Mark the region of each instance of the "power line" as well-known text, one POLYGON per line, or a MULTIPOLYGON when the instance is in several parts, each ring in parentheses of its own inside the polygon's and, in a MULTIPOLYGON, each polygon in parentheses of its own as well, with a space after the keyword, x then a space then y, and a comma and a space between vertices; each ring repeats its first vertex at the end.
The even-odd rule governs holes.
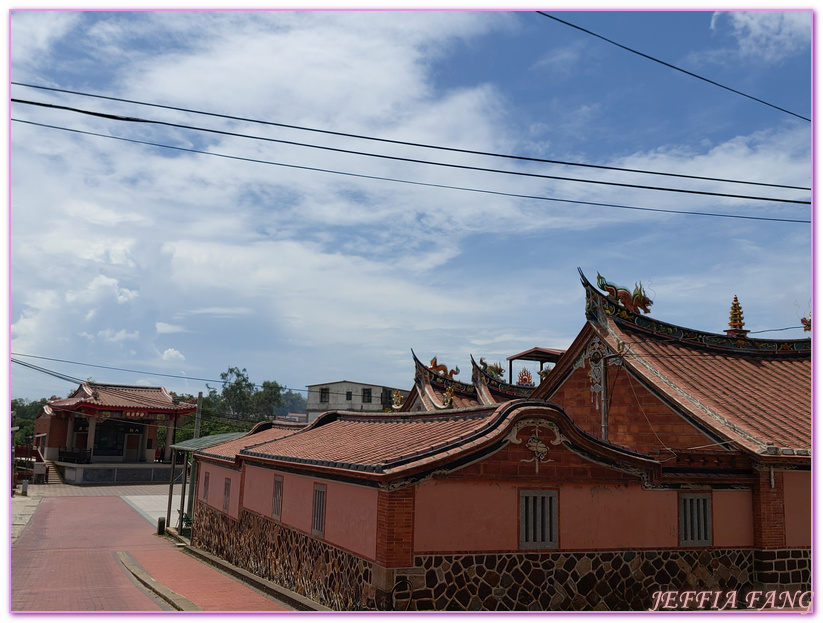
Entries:
POLYGON ((430 149, 532 162, 624 172, 699 180, 811 191, 811 187, 804 187, 788 185, 683 174, 574 162, 464 149, 369 136, 261 120, 159 104, 70 90, 16 82, 10 84, 24 87, 138 105, 250 123, 357 139, 430 149))
POLYGON ((708 83, 755 101, 775 109, 806 121, 811 122, 811 119, 775 105, 722 84, 671 64, 616 42, 603 36, 542 11, 536 11, 541 15, 600 39, 627 51, 675 70, 708 83))
POLYGON ((554 175, 497 169, 459 164, 438 162, 405 157, 374 153, 272 138, 161 121, 114 115, 59 105, 16 99, 12 98, 11 102, 68 111, 120 121, 150 124, 239 138, 249 139, 347 154, 411 163, 488 173, 492 173, 544 179, 647 190, 670 192, 728 198, 810 205, 810 201, 744 195, 644 185, 610 181, 585 179, 554 175))
MULTIPOLYGON (((11 355, 30 358, 95 368, 153 376, 156 376, 209 383, 223 384, 224 380, 209 379, 194 377, 129 369, 62 359, 12 352, 11 355)), ((19 361, 11 360, 15 363, 28 367, 37 368, 37 366, 19 361)), ((73 382, 82 383, 87 382, 82 380, 66 376, 65 379, 73 382)), ((289 391, 299 391, 306 392, 306 389, 297 389, 280 386, 283 389, 289 391)), ((252 383, 255 387, 262 388, 263 384, 256 384, 252 383)), ((49 373, 51 373, 44 368, 40 370, 49 373)), ((59 375, 59 373, 54 373, 53 376, 59 375)))
POLYGON ((601 207, 663 213, 763 221, 797 223, 811 223, 811 220, 740 215, 631 206, 599 202, 592 202, 522 194, 430 183, 376 176, 276 162, 204 151, 115 136, 13 118, 10 121, 46 128, 149 146, 234 160, 302 170, 334 174, 344 176, 436 188, 456 190, 499 196, 601 207))

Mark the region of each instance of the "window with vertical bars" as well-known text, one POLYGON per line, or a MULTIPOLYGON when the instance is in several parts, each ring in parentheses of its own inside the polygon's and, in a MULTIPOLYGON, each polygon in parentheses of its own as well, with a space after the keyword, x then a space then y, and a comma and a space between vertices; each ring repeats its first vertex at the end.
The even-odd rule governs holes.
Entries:
POLYGON ((273 493, 272 514, 273 518, 277 520, 281 520, 283 486, 283 478, 280 476, 275 476, 274 481, 273 493))
POLYGON ((225 478, 224 485, 224 491, 223 512, 227 513, 229 508, 230 495, 231 483, 231 478, 225 478))
POLYGON ((209 483, 209 475, 210 475, 208 471, 204 472, 203 485, 203 493, 202 498, 204 502, 208 503, 209 483))
POLYGON ((558 547, 557 504, 557 491, 547 491, 521 490, 520 495, 520 549, 549 549, 558 547))
POLYGON ((680 493, 680 546, 700 546, 712 544, 711 516, 711 493, 680 493))
POLYGON ((312 535, 322 537, 324 536, 326 497, 326 489, 325 485, 314 484, 314 491, 312 517, 312 535))

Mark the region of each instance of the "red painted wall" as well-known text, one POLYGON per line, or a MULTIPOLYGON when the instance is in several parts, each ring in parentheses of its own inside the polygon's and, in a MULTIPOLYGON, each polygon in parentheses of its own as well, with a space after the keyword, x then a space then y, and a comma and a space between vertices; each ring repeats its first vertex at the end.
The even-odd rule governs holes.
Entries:
MULTIPOLYGON (((325 533, 322 540, 341 548, 371 560, 375 560, 377 533, 377 489, 284 473, 282 508, 281 519, 282 523, 311 536, 314 483, 326 485, 325 533)), ((271 506, 272 484, 267 485, 268 501, 263 498, 253 503, 256 507, 271 506)), ((250 495, 248 487, 246 495, 250 495)))
POLYGON ((374 561, 376 556, 377 512, 378 489, 328 481, 324 483, 327 487, 325 540, 341 548, 367 559, 374 561))
MULTIPOLYGON (((281 522, 285 524, 311 536, 313 497, 313 484, 320 481, 315 479, 296 475, 288 474, 284 476, 281 522)), ((326 511, 328 516, 328 499, 326 511)))
POLYGON ((422 483, 417 487, 415 498, 414 553, 439 552, 513 550, 518 548, 518 533, 517 516, 519 500, 516 484, 507 483, 475 481, 457 482, 435 480, 422 483))
POLYGON ((224 503, 225 479, 230 479, 230 489, 228 515, 235 519, 239 517, 240 486, 241 474, 238 470, 227 468, 202 461, 199 468, 198 485, 200 502, 202 503, 204 497, 205 473, 209 473, 208 494, 207 505, 223 513, 224 503))
POLYGON ((753 531, 752 491, 715 490, 712 494, 712 523, 713 543, 714 547, 752 547, 754 542, 753 531))
POLYGON ((275 472, 273 470, 254 466, 245 466, 245 473, 243 497, 243 507, 251 511, 267 517, 272 517, 273 489, 273 485, 275 472))
POLYGON ((589 483, 583 484, 569 484, 560 485, 558 497, 559 547, 563 549, 581 550, 623 548, 678 548, 678 496, 677 491, 643 490, 639 484, 623 485, 589 483))
POLYGON ((784 494, 784 508, 786 528, 786 547, 809 547, 811 543, 811 519, 812 515, 811 502, 811 472, 805 471, 789 471, 783 472, 784 494))

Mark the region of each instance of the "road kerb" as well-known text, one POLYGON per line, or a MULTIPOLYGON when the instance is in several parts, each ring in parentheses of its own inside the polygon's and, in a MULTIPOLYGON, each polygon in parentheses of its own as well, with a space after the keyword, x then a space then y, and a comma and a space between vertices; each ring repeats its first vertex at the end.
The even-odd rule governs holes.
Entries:
POLYGON ((135 579, 164 601, 179 611, 200 611, 203 609, 188 599, 176 593, 150 576, 143 568, 128 552, 121 551, 116 553, 119 560, 129 573, 133 575, 135 579))

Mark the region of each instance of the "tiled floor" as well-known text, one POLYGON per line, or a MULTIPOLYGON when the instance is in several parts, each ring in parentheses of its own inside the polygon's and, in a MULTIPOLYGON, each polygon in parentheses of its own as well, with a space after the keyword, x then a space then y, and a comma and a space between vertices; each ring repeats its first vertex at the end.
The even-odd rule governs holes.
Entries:
MULTIPOLYGON (((171 608, 136 583, 119 560, 117 552, 126 552, 157 581, 207 611, 288 611, 284 605, 242 584, 183 552, 167 539, 156 535, 157 517, 165 517, 168 506, 169 485, 136 485, 85 487, 65 485, 29 485, 27 498, 12 497, 12 521, 32 510, 36 510, 11 548, 11 611, 158 611, 171 608)), ((172 523, 176 520, 180 500, 178 485, 172 507, 172 523)))

